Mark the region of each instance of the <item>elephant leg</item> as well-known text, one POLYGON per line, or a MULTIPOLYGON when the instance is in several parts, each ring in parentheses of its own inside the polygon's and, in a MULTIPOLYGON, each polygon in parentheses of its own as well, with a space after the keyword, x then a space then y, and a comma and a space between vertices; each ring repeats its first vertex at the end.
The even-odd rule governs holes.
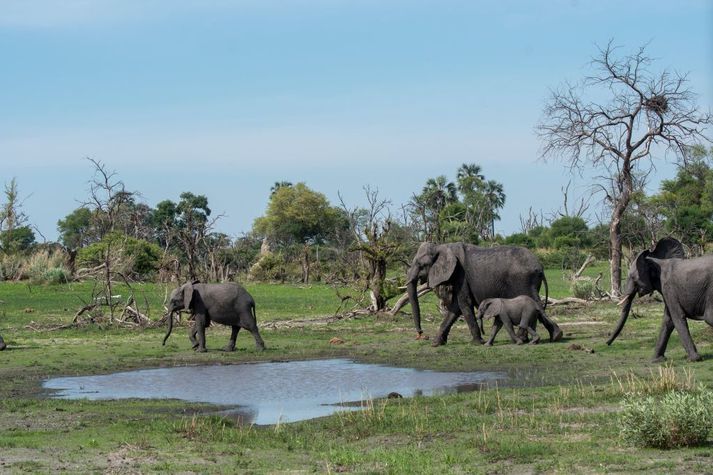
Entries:
POLYGON ((665 353, 670 336, 675 327, 668 311, 668 309, 664 309, 664 316, 660 330, 659 336, 655 347, 655 351, 651 362, 663 362, 665 359, 665 353))
POLYGON ((0 338, 0 351, 4 350, 6 349, 6 345, 1 335, 0 338))
POLYGON ((227 352, 231 352, 235 350, 236 342, 237 337, 240 329, 240 327, 236 325, 234 325, 230 328, 232 329, 230 339, 228 343, 223 349, 223 350, 227 352))
POLYGON ((495 338, 502 326, 502 323, 498 317, 494 318, 490 336, 487 342, 486 341, 486 346, 492 346, 495 338))
POLYGON ((703 359, 698 352, 689 331, 687 319, 684 312, 680 309, 676 309, 674 312, 670 312, 670 316, 677 331, 680 339, 688 355, 689 361, 699 361, 703 359))
POLYGON ((519 345, 523 344, 523 339, 515 332, 511 321, 509 315, 504 315, 500 314, 500 319, 502 323, 509 335, 512 342, 519 345))
POLYGON ((562 331, 559 326, 554 322, 543 312, 538 312, 537 319, 540 320, 547 330, 550 335, 550 341, 560 341, 563 335, 562 331))
POLYGON ((482 345, 484 343, 479 325, 477 324, 475 315, 473 309, 470 305, 460 306, 465 320, 469 328, 472 338, 472 343, 480 344, 482 345))
POLYGON ((199 342, 196 338, 197 328, 197 323, 196 325, 195 321, 193 325, 189 325, 188 332, 189 339, 191 342, 193 350, 194 349, 195 349, 199 346, 199 342))
POLYGON ((521 332, 525 332, 533 338, 529 342, 529 344, 536 344, 540 342, 540 337, 537 333, 533 327, 533 320, 530 316, 529 318, 522 319, 519 326, 521 332))
POLYGON ((258 328, 256 324, 252 324, 245 327, 245 329, 251 333, 254 338, 256 344, 256 348, 261 351, 265 350, 265 345, 259 333, 258 328))
POLYGON ((198 345, 196 349, 197 352, 207 352, 205 341, 205 335, 206 319, 204 315, 198 315, 197 313, 195 320, 195 331, 197 335, 198 345))
POLYGON ((436 346, 445 345, 447 342, 448 336, 452 326, 460 315, 452 311, 448 310, 442 322, 440 327, 439 332, 432 344, 432 346, 436 346))

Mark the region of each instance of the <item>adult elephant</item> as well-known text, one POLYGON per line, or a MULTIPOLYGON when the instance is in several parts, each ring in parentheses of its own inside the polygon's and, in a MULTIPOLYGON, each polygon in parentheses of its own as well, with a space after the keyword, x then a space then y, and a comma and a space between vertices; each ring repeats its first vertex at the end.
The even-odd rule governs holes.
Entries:
POLYGON ((5 350, 6 348, 6 344, 5 344, 3 339, 1 335, 0 337, 0 351, 5 350))
MULTIPOLYGON (((542 265, 533 253, 524 248, 512 246, 502 246, 485 248, 465 243, 437 244, 426 242, 421 244, 407 273, 407 291, 412 308, 415 327, 420 339, 422 335, 420 308, 417 296, 417 284, 427 282, 432 289, 440 285, 450 285, 454 287, 453 293, 459 297, 459 306, 469 327, 474 342, 482 343, 482 338, 471 307, 488 298, 513 298, 523 294, 540 303, 539 289, 544 281, 546 299, 548 292, 547 283, 542 265), (465 296, 471 297, 469 303, 465 296)), ((549 332, 551 341, 558 341, 562 336, 562 332, 555 322, 545 316, 540 320, 549 332)), ((445 319, 433 344, 445 344, 445 338, 455 319, 447 323, 445 319)))
POLYGON ((254 298, 241 286, 235 283, 207 284, 189 282, 174 290, 171 294, 168 307, 169 317, 169 329, 162 343, 165 344, 172 331, 173 323, 173 313, 184 309, 191 310, 195 317, 195 325, 189 329, 189 338, 197 352, 207 352, 205 344, 205 328, 213 322, 231 326, 232 330, 230 341, 223 351, 234 351, 236 340, 239 331, 242 327, 252 333, 258 350, 264 350, 265 346, 257 328, 254 298))
POLYGON ((713 327, 713 254, 686 260, 683 248, 680 242, 672 238, 664 238, 658 242, 653 250, 645 250, 638 254, 630 266, 623 297, 620 303, 623 307, 617 326, 607 342, 609 346, 619 335, 628 317, 635 295, 643 296, 650 294, 656 289, 664 298, 664 314, 661 328, 654 352, 653 362, 664 361, 668 341, 674 328, 676 329, 690 361, 698 361, 702 359, 697 350, 688 329, 687 319, 703 320, 713 327))

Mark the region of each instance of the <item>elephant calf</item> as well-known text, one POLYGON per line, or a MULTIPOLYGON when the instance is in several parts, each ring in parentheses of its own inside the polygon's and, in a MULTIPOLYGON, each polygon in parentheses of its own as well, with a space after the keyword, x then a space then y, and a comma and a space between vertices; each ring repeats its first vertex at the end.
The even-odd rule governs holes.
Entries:
POLYGON ((486 343, 487 346, 492 346, 494 340, 501 327, 505 327, 513 343, 523 344, 522 333, 527 332, 532 337, 530 344, 537 344, 540 338, 535 329, 537 320, 543 318, 544 313, 539 303, 528 296, 522 295, 511 299, 493 298, 484 300, 478 308, 477 316, 481 326, 484 318, 493 318, 493 325, 490 337, 486 343), (515 332, 514 328, 516 324, 520 331, 515 332))
POLYGON ((229 343, 223 350, 228 351, 234 351, 236 340, 239 331, 242 327, 252 333, 258 350, 264 350, 265 346, 257 328, 254 298, 241 286, 234 283, 213 284, 193 283, 189 282, 174 290, 171 294, 168 308, 169 316, 169 326, 168 331, 163 341, 163 345, 171 334, 173 323, 173 313, 184 309, 192 311, 195 317, 195 325, 189 329, 189 338, 197 352, 207 352, 205 344, 205 328, 213 322, 231 326, 232 331, 229 343))

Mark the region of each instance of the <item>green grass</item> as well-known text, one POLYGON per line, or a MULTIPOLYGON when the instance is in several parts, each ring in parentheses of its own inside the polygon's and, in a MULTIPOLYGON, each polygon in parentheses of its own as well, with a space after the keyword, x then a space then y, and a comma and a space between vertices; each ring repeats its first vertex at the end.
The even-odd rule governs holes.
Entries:
MULTIPOLYGON (((566 335, 563 343, 515 346, 500 334, 493 348, 470 345, 466 324, 457 322, 447 346, 432 348, 426 341, 415 341, 410 316, 364 315, 326 325, 262 330, 268 351, 256 352, 251 336, 241 334, 234 354, 218 351, 228 339, 229 330, 218 325, 207 330, 208 354, 192 353, 184 328, 177 328, 165 347, 161 346, 164 328, 127 329, 105 324, 50 331, 46 329, 68 323, 91 292, 91 285, 33 286, 3 282, 0 287, 0 332, 10 346, 0 358, 0 472, 96 472, 269 473, 291 471, 381 473, 604 472, 644 471, 689 473, 710 471, 710 446, 666 451, 631 447, 620 440, 617 413, 625 393, 634 384, 659 387, 648 381, 660 379, 656 366, 649 363, 663 310, 659 303, 635 304, 635 312, 617 341, 609 348, 604 342, 620 311, 613 303, 550 307, 547 312, 561 325, 566 335), (342 356, 362 361, 445 370, 503 370, 514 376, 518 386, 436 397, 372 401, 363 412, 347 412, 321 419, 269 427, 237 426, 232 419, 209 415, 209 406, 173 401, 72 401, 45 399, 40 383, 49 376, 103 373, 134 368, 195 364, 229 364, 263 360, 288 360, 342 356), (595 352, 567 349, 572 342, 595 352), (328 344, 334 335, 346 341, 341 345, 328 344)), ((341 302, 332 288, 320 284, 307 286, 251 284, 247 287, 256 299, 259 323, 332 315, 341 302)), ((713 387, 713 331, 703 323, 691 322, 693 337, 706 362, 689 364, 675 332, 667 352, 676 375, 687 369, 694 380, 713 387)), ((148 299, 151 318, 160 318, 166 286, 149 284, 138 287, 148 299)), ((434 335, 440 321, 434 299, 429 296, 423 306, 425 332, 434 335)), ((547 270, 551 297, 562 298, 570 292, 560 270, 547 270)), ((593 268, 586 273, 593 276, 603 269, 593 268)))

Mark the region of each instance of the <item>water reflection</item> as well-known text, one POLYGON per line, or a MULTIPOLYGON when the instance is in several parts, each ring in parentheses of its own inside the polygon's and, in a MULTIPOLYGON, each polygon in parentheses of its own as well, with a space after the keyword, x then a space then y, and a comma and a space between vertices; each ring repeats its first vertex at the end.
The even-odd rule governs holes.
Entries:
POLYGON ((358 406, 346 406, 341 404, 372 398, 386 397, 390 392, 397 392, 406 397, 475 390, 509 377, 505 372, 441 372, 358 363, 343 359, 319 360, 212 366, 196 366, 150 369, 96 376, 54 378, 45 382, 42 386, 56 391, 54 397, 69 399, 120 399, 131 398, 154 399, 178 399, 193 402, 211 403, 232 408, 221 413, 237 416, 245 422, 259 424, 274 424, 278 422, 291 422, 329 415, 339 410, 356 410, 358 406))

